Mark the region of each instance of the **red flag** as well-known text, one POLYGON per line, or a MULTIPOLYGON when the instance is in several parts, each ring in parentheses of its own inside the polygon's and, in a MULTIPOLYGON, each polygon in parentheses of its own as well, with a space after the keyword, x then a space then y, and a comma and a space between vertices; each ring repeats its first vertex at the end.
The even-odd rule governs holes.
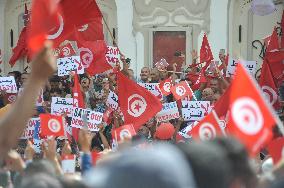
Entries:
POLYGON ((171 87, 173 86, 172 82, 172 78, 171 77, 165 80, 160 83, 159 84, 159 89, 161 93, 165 96, 167 96, 171 94, 171 87))
POLYGON ((255 155, 260 149, 262 147, 270 141, 272 137, 272 127, 276 124, 277 120, 274 116, 272 111, 270 110, 260 92, 257 87, 257 84, 250 77, 241 63, 239 63, 236 70, 236 74, 231 86, 230 93, 230 103, 231 107, 228 124, 228 128, 229 132, 239 139, 247 148, 251 155, 255 155))
POLYGON ((284 51, 276 51, 274 52, 266 52, 266 58, 274 78, 276 79, 280 78, 283 74, 284 68, 283 60, 284 62, 284 51))
POLYGON ((259 82, 259 84, 266 98, 274 108, 274 109, 279 110, 280 106, 278 99, 277 88, 273 78, 272 75, 271 71, 267 62, 266 58, 265 57, 262 67, 261 72, 261 76, 259 82))
POLYGON ((74 31, 74 28, 77 28, 90 23, 95 22, 100 18, 102 18, 102 14, 95 0, 61 0, 59 4, 62 11, 62 15, 59 15, 59 19, 60 23, 51 31, 50 32, 48 38, 49 39, 54 41, 54 45, 57 46, 69 37, 71 36, 74 31))
POLYGON ((162 109, 162 105, 160 101, 152 94, 147 90, 134 82, 130 80, 120 72, 117 73, 118 91, 118 95, 120 108, 123 113, 126 125, 127 124, 133 124, 135 129, 136 130, 154 116, 162 109))
POLYGON ((191 132, 193 138, 197 138, 203 141, 211 140, 215 138, 220 135, 222 135, 222 131, 219 125, 218 121, 215 117, 213 113, 212 112, 208 115, 201 121, 195 126, 193 128, 191 132))
POLYGON ((76 53, 71 44, 72 43, 68 43, 65 45, 60 47, 59 50, 59 56, 58 58, 68 57, 76 55, 76 53))
POLYGON ((267 52, 269 52, 279 50, 279 48, 278 37, 277 32, 275 27, 274 30, 272 34, 268 43, 267 50, 266 48, 267 52))
POLYGON ((194 90, 198 90, 200 87, 202 83, 207 83, 207 81, 204 73, 205 69, 202 69, 199 74, 197 79, 194 83, 193 81, 192 89, 194 90))
POLYGON ((58 15, 59 11, 58 8, 58 4, 56 0, 34 0, 32 6, 31 21, 29 27, 28 42, 28 46, 31 52, 32 56, 40 50, 43 46, 44 42, 47 38, 48 33, 54 26, 59 24, 58 15))
POLYGON ((113 113, 113 112, 112 108, 106 108, 108 109, 104 112, 103 117, 103 121, 109 125, 111 122, 111 118, 110 118, 113 113))
POLYGON ((64 136, 64 129, 63 122, 63 118, 62 116, 58 116, 49 114, 40 114, 40 118, 41 126, 40 125, 41 131, 41 135, 44 136, 64 136))
POLYGON ((281 48, 284 48, 284 33, 283 35, 284 27, 284 10, 283 10, 281 22, 282 33, 281 40, 281 48))
POLYGON ((185 98, 187 96, 193 97, 191 96, 193 96, 193 92, 192 90, 186 81, 184 81, 180 82, 180 83, 176 85, 171 88, 171 92, 172 92, 175 99, 178 100, 185 98))
POLYGON ((269 153, 273 159, 274 165, 275 165, 281 160, 283 151, 284 143, 284 137, 279 137, 281 138, 277 138, 270 142, 267 147, 269 153))
POLYGON ((204 35, 201 48, 200 51, 200 63, 206 62, 210 62, 214 59, 213 56, 208 40, 206 35, 204 32, 204 35))
POLYGON ((92 41, 84 42, 80 40, 77 41, 77 42, 81 59, 81 61, 87 73, 92 76, 96 74, 102 73, 108 70, 112 69, 112 67, 107 63, 105 55, 107 50, 107 47, 104 41, 92 41))
POLYGON ((27 29, 28 28, 24 27, 21 32, 16 46, 17 47, 13 48, 13 53, 11 58, 10 59, 9 63, 11 66, 12 68, 15 65, 16 61, 17 61, 22 58, 26 56, 28 53, 26 42, 27 34, 27 29))
POLYGON ((112 138, 114 138, 117 142, 122 141, 125 139, 130 139, 134 136, 136 135, 135 129, 134 128, 132 124, 126 124, 128 125, 121 126, 118 128, 112 130, 112 138))

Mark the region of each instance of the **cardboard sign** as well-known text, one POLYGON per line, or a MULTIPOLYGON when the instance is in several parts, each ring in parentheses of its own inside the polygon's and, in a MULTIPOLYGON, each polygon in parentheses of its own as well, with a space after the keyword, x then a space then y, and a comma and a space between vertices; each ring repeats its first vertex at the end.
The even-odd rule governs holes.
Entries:
MULTIPOLYGON (((255 61, 246 61, 240 60, 240 61, 244 66, 247 71, 253 76, 254 76, 256 72, 257 62, 255 61)), ((227 68, 226 77, 231 77, 235 74, 235 70, 238 63, 238 60, 237 60, 230 58, 227 68)))
POLYGON ((79 108, 75 107, 77 108, 73 108, 71 126, 73 127, 81 129, 84 129, 84 124, 87 123, 88 129, 91 131, 99 131, 99 128, 96 126, 102 122, 103 114, 103 113, 93 111, 85 109, 79 108), (86 115, 86 123, 83 119, 83 116, 86 115))
POLYGON ((62 115, 66 112, 68 117, 72 117, 73 102, 73 98, 64 98, 56 97, 52 97, 51 110, 51 114, 56 115, 62 115))
POLYGON ((139 85, 143 87, 149 91, 155 96, 160 99, 162 99, 163 96, 159 89, 159 83, 138 83, 139 85))
POLYGON ((62 155, 62 159, 61 163, 63 172, 64 174, 69 173, 75 173, 76 161, 75 155, 62 155))
POLYGON ((169 120, 179 118, 180 116, 178 109, 177 104, 176 102, 172 102, 170 103, 164 103, 163 106, 162 110, 156 115, 156 117, 158 122, 162 122, 169 121, 169 120))
POLYGON ((35 125, 36 126, 38 124, 40 124, 40 119, 38 118, 32 118, 28 121, 28 125, 27 123, 26 128, 23 133, 21 137, 21 139, 30 139, 34 138, 35 125))
POLYGON ((182 101, 182 117, 183 117, 185 121, 199 121, 204 117, 210 113, 212 108, 210 105, 210 101, 182 101))
POLYGON ((0 77, 0 90, 2 91, 6 91, 8 93, 17 93, 18 91, 17 86, 15 80, 13 76, 9 76, 11 77, 0 77))
POLYGON ((63 76, 68 75, 73 71, 78 73, 76 74, 83 74, 84 72, 84 68, 80 60, 80 56, 72 56, 70 57, 58 58, 57 61, 58 72, 58 76, 63 76))
POLYGON ((110 91, 108 97, 106 104, 107 106, 113 110, 117 110, 118 106, 118 97, 114 92, 110 91))
POLYGON ((111 46, 107 46, 107 50, 106 57, 107 62, 113 67, 117 65, 117 63, 119 63, 120 56, 119 49, 116 47, 111 46))

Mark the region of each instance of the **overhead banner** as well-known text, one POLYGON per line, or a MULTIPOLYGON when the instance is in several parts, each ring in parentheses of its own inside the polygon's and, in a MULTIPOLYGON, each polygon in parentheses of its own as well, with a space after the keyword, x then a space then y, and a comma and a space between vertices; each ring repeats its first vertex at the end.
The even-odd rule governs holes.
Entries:
POLYGON ((99 125, 102 121, 103 117, 103 113, 93 111, 75 107, 77 108, 73 108, 71 126, 76 128, 83 129, 84 129, 86 125, 87 127, 90 131, 95 131, 95 132, 99 131, 99 128, 96 126, 99 125))
POLYGON ((56 115, 64 115, 62 114, 66 113, 68 117, 72 117, 73 102, 73 98, 64 98, 56 97, 52 97, 51 108, 51 114, 56 115))
POLYGON ((0 77, 0 90, 2 91, 6 91, 8 93, 17 93, 18 91, 17 86, 15 80, 13 76, 9 76, 11 77, 0 77))
POLYGON ((210 101, 182 101, 182 117, 183 117, 185 121, 191 121, 191 122, 203 120, 202 119, 211 112, 212 108, 210 105, 210 101))
POLYGON ((173 119, 179 118, 180 116, 178 109, 177 104, 176 102, 172 102, 170 103, 164 103, 163 106, 162 110, 156 115, 157 121, 160 122, 165 122, 170 120, 173 119))
POLYGON ((63 76, 70 75, 70 72, 76 72, 78 74, 83 74, 84 72, 84 68, 80 60, 80 56, 72 56, 70 57, 58 58, 57 61, 58 72, 58 76, 63 76))

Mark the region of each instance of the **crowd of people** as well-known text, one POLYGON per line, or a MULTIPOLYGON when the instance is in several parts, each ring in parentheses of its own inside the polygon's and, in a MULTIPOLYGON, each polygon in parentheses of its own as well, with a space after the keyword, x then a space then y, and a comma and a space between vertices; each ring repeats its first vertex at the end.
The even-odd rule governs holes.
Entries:
MULTIPOLYGON (((91 132, 84 129, 79 130, 79 139, 63 137, 50 137, 43 142, 39 153, 34 150, 33 140, 19 139, 29 118, 38 116, 43 113, 50 113, 52 97, 59 97, 68 98, 72 97, 73 76, 58 77, 55 73, 55 62, 50 45, 48 43, 35 59, 31 66, 31 72, 20 73, 16 71, 7 74, 15 77, 18 88, 24 88, 22 93, 13 104, 9 105, 5 91, 1 91, 0 154, 1 158, 0 187, 48 187, 52 188, 71 187, 117 188, 122 187, 142 187, 211 188, 228 188, 259 187, 272 188, 283 187, 284 161, 274 164, 269 154, 264 148, 258 155, 253 158, 249 157, 247 150, 240 142, 233 138, 217 138, 211 141, 195 141, 190 138, 181 143, 177 143, 177 133, 187 126, 187 122, 180 118, 160 123, 154 117, 140 127, 135 136, 125 139, 114 146, 111 130, 124 125, 122 113, 118 110, 110 114, 110 121, 100 123, 98 132, 91 132), (63 173, 62 167, 63 155, 75 154, 76 158, 76 173, 63 173), (44 105, 35 107, 35 101, 41 88, 43 88, 44 105)), ((175 63, 171 70, 146 67, 141 68, 140 79, 135 78, 133 71, 129 67, 129 61, 121 54, 121 66, 117 65, 116 70, 120 71, 130 79, 138 83, 158 83, 170 77, 173 81, 178 82, 185 80, 194 88, 195 100, 210 101, 212 106, 219 99, 229 85, 231 80, 222 76, 226 69, 225 54, 219 54, 221 64, 215 68, 214 72, 205 71, 203 76, 207 78, 193 87, 199 77, 201 69, 197 66, 191 66, 181 72, 177 72, 175 63)), ((117 93, 116 71, 103 74, 92 76, 86 74, 80 75, 80 82, 86 108, 103 113, 107 110, 106 101, 110 91, 117 93)), ((172 95, 162 98, 163 103, 175 101, 172 95)), ((194 50, 192 54, 193 59, 192 65, 196 65, 197 54, 194 50)), ((66 120, 70 123, 70 119, 65 116, 66 120)))

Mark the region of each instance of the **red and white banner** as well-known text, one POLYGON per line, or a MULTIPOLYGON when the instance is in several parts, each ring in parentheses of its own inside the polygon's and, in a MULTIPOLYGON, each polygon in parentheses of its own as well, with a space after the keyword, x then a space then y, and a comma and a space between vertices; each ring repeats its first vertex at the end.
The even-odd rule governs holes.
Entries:
POLYGON ((64 128, 63 117, 61 116, 57 116, 49 114, 40 114, 40 123, 41 133, 40 131, 41 136, 64 136, 65 134, 64 128))
POLYGON ((194 96, 193 92, 191 88, 186 81, 184 81, 180 82, 180 83, 176 85, 171 88, 171 91, 175 99, 178 100, 183 99, 188 96, 190 97, 194 96))
POLYGON ((178 107, 176 102, 172 102, 170 103, 164 103, 162 109, 156 116, 157 121, 160 122, 164 122, 168 121, 172 119, 176 119, 180 117, 179 110, 178 112, 178 107))
POLYGON ((119 63, 120 57, 120 53, 118 47, 108 46, 107 45, 106 59, 109 64, 113 67, 114 67, 119 63))
POLYGON ((112 138, 114 138, 117 143, 126 139, 130 139, 134 136, 136 135, 135 128, 134 130, 133 124, 128 124, 126 125, 120 126, 120 127, 113 130, 112 133, 112 138))
POLYGON ((71 174, 75 173, 76 161, 76 156, 74 155, 62 155, 61 166, 64 174, 71 174))
POLYGON ((171 94, 171 87, 173 86, 172 82, 172 78, 171 77, 165 80, 160 83, 159 84, 159 88, 161 93, 165 96, 167 96, 171 94))

